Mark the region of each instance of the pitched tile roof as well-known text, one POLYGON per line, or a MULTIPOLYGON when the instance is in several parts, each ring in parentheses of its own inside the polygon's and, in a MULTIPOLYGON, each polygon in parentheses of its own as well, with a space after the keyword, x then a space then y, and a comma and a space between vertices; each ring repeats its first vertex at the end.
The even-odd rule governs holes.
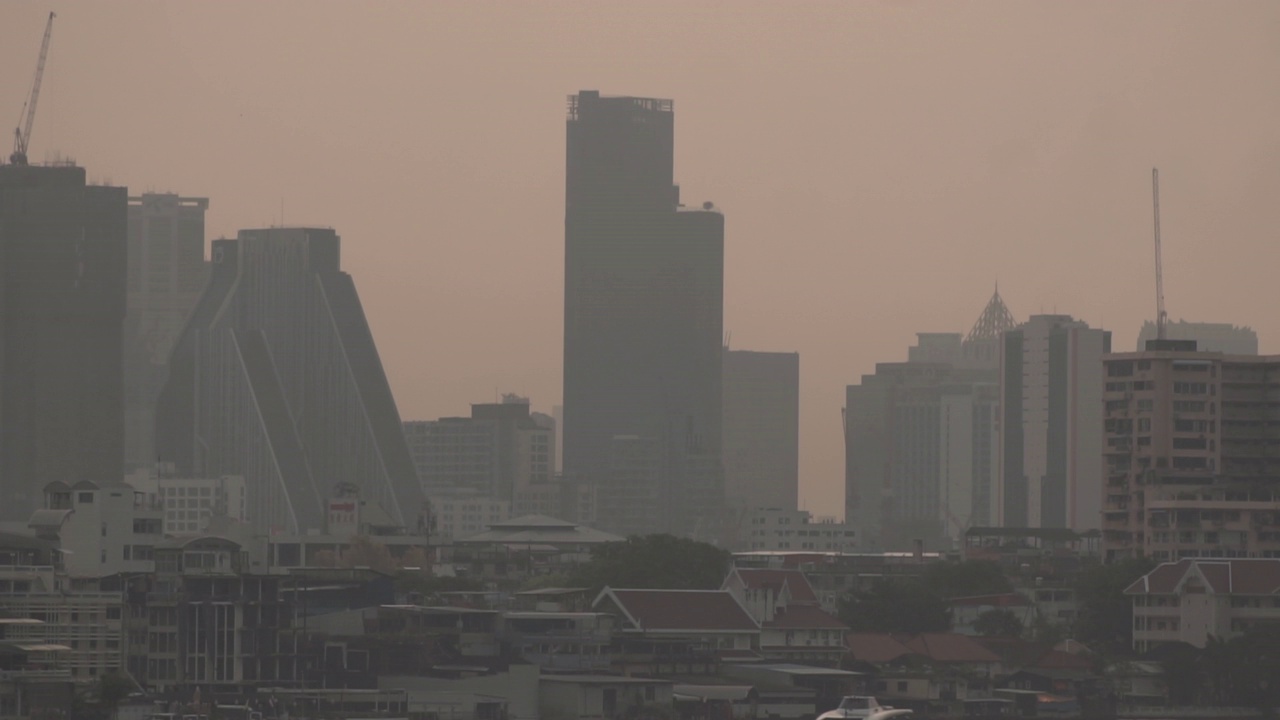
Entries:
POLYGON ((683 590, 617 589, 605 588, 594 604, 598 606, 604 598, 611 597, 622 611, 641 629, 650 631, 669 630, 749 631, 759 631, 759 626, 742 605, 728 591, 683 590))
POLYGON ((892 635, 885 633, 849 633, 845 639, 845 643, 853 659, 874 664, 888 663, 914 653, 892 635))
POLYGON ((903 644, 916 653, 941 663, 995 663, 1001 661, 998 656, 975 641, 972 637, 956 633, 928 633, 917 635, 903 644))
POLYGON ((1090 659, 1080 654, 1071 653, 1055 649, 1047 652, 1034 663, 1033 667, 1040 669, 1060 669, 1089 671, 1093 668, 1090 659))
POLYGON ((1188 575, 1194 574, 1202 578, 1212 592, 1224 594, 1259 595, 1271 595, 1280 592, 1280 559, 1214 559, 1188 558, 1176 562, 1164 563, 1133 583, 1125 590, 1125 594, 1173 594, 1188 575))
POLYGON ((764 627, 778 629, 825 629, 848 630, 848 627, 837 618, 815 605, 799 604, 792 604, 785 608, 779 608, 774 618, 763 623, 764 627))
POLYGON ((792 602, 817 604, 819 601, 812 587, 804 573, 798 570, 790 569, 783 570, 777 569, 757 569, 739 568, 735 571, 748 589, 769 589, 781 593, 784 586, 789 590, 792 602))

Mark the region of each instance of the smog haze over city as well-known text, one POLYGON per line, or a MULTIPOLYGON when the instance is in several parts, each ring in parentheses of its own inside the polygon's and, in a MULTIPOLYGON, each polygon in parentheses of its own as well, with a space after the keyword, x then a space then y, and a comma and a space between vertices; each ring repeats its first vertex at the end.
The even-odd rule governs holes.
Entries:
POLYGON ((733 348, 800 353, 800 503, 818 515, 844 514, 843 390, 881 362, 904 361, 917 332, 968 332, 996 285, 1018 322, 1035 313, 1065 313, 1111 331, 1115 350, 1133 350, 1140 326, 1155 314, 1150 171, 1160 167, 1166 301, 1171 318, 1251 326, 1264 354, 1280 348, 1274 272, 1279 265, 1280 132, 1280 4, 1272 2, 693 2, 594 3, 80 2, 0 4, 0 119, 18 119, 48 12, 58 14, 30 155, 33 163, 72 157, 96 182, 209 198, 206 238, 233 237, 244 227, 331 226, 343 237, 342 268, 355 279, 401 418, 467 415, 469 406, 517 391, 546 413, 561 401, 564 304, 565 97, 581 90, 675 100, 675 177, 685 203, 713 202, 724 215, 724 332, 733 348))

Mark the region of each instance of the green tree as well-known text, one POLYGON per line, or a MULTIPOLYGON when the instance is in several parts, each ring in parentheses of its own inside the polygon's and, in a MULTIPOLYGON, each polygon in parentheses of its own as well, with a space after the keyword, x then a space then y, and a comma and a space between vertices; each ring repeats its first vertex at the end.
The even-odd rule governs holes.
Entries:
POLYGON ((1002 567, 996 562, 985 560, 970 560, 960 562, 950 561, 931 564, 926 567, 922 575, 922 580, 927 587, 937 595, 945 600, 956 598, 1011 593, 1013 588, 1002 567))
POLYGON ((1024 630, 1021 620, 1012 612, 1004 608, 995 608, 982 613, 974 620, 973 629, 981 635, 988 637, 1020 637, 1024 630))
POLYGON ((626 541, 602 544, 593 549, 591 560, 577 567, 571 575, 572 585, 596 589, 606 586, 618 588, 673 589, 719 589, 728 570, 731 556, 727 551, 708 544, 664 534, 630 537, 626 541))
POLYGON ((842 599, 839 610, 839 618, 855 632, 908 633, 945 632, 951 629, 947 603, 922 581, 912 578, 896 578, 879 582, 868 591, 851 594, 842 599))
POLYGON ((1203 660, 1203 651, 1188 644, 1180 644, 1171 648, 1165 653, 1161 662, 1163 669, 1163 680, 1171 702, 1176 706, 1191 706, 1200 700, 1202 691, 1206 684, 1206 675, 1203 660))
POLYGON ((1154 562, 1142 559, 1094 565, 1081 571, 1075 584, 1078 611, 1074 638, 1106 656, 1127 656, 1132 654, 1132 598, 1123 594, 1126 588, 1154 568, 1154 562))

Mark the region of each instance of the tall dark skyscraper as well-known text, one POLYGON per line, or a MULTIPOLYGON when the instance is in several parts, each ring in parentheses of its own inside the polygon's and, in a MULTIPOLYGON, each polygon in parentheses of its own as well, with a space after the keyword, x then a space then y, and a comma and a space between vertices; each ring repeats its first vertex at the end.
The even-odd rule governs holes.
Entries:
POLYGON ((340 240, 331 229, 276 228, 242 231, 237 239, 213 242, 210 279, 176 345, 157 409, 157 445, 161 461, 173 464, 179 475, 202 477, 244 475, 249 501, 249 519, 259 531, 296 533, 325 529, 329 501, 355 488, 364 502, 379 505, 392 521, 415 527, 424 509, 424 500, 396 407, 351 276, 339 270, 340 240))
POLYGON ((188 316, 203 289, 207 279, 208 265, 205 259, 205 215, 208 199, 149 193, 128 199, 128 286, 124 344, 125 463, 129 471, 153 467, 157 459, 155 451, 155 405, 166 378, 169 356, 188 316))
POLYGON ((667 531, 696 534, 698 520, 721 508, 724 483, 720 466, 724 218, 708 204, 694 211, 683 208, 673 178, 674 119, 671 100, 603 96, 592 90, 570 97, 567 126, 564 366, 564 473, 598 487, 599 526, 621 533, 667 531), (636 448, 644 448, 645 458, 636 458, 636 448))
POLYGON ((125 312, 127 189, 86 185, 85 169, 72 166, 32 166, 0 165, 0 500, 0 519, 25 520, 43 504, 43 487, 54 480, 72 484, 84 480, 107 484, 123 479, 122 329, 125 312))

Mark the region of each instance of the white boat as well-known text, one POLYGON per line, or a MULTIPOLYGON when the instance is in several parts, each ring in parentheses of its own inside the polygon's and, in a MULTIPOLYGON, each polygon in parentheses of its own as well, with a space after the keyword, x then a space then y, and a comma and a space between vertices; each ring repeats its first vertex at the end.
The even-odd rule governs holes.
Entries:
POLYGON ((844 720, 848 719, 869 720, 887 720, 891 718, 913 715, 913 711, 909 709, 896 709, 890 706, 883 706, 873 696, 845 696, 837 708, 820 715, 816 720, 844 720))

